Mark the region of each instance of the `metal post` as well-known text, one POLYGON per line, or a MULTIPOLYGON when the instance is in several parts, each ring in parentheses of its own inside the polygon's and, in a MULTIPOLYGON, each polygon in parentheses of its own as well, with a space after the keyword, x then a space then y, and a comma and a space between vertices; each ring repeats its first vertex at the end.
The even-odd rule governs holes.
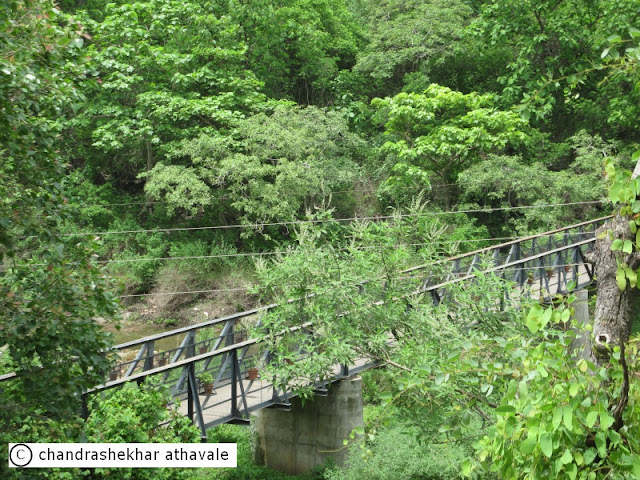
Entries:
POLYGON ((192 375, 191 376, 192 370, 190 364, 187 368, 189 369, 189 373, 186 380, 187 386, 187 394, 188 396, 187 401, 188 417, 193 424, 194 418, 194 408, 193 410, 194 403, 192 383, 191 379, 192 375))
MULTIPOLYGON (((193 362, 188 365, 187 383, 188 401, 188 416, 192 423, 194 418, 194 391, 197 396, 197 386, 195 382, 195 365, 193 362)), ((195 356, 195 340, 194 336, 191 336, 187 345, 187 357, 191 357, 195 356)))
POLYGON ((147 344, 146 357, 144 362, 143 369, 144 371, 148 370, 153 369, 154 363, 154 341, 148 341, 147 344))
POLYGON ((195 375, 195 366, 192 362, 189 367, 188 384, 188 393, 191 400, 190 405, 190 418, 193 424, 193 409, 194 405, 201 431, 201 443, 206 443, 207 439, 205 426, 200 401, 197 390, 197 385, 195 375))
POLYGON ((87 394, 82 394, 81 399, 82 397, 82 416, 85 421, 88 419, 89 415, 88 405, 87 400, 87 394))
POLYGON ((239 377, 237 357, 237 349, 233 349, 231 353, 232 368, 231 395, 231 416, 235 418, 239 418, 240 414, 237 407, 237 384, 239 377))

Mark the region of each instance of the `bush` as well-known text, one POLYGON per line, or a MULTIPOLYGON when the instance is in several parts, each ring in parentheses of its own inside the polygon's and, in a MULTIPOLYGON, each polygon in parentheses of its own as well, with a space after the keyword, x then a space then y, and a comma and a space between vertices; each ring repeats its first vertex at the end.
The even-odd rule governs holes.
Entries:
POLYGON ((402 425, 397 425, 381 430, 373 441, 363 444, 357 444, 351 447, 345 469, 330 469, 325 474, 325 480, 403 480, 421 479, 428 480, 450 479, 459 478, 460 466, 464 459, 468 454, 464 447, 453 443, 434 444, 428 443, 421 443, 416 436, 406 432, 406 428, 402 425))
MULTIPOLYGON (((85 431, 88 441, 99 443, 177 443, 198 442, 200 438, 198 429, 185 417, 180 416, 177 411, 168 411, 166 406, 169 399, 165 392, 139 387, 135 384, 128 383, 123 388, 106 393, 104 397, 95 394, 90 403, 90 415, 86 423, 85 431), (168 425, 161 427, 157 425, 169 421, 168 425)), ((160 468, 148 469, 137 468, 112 470, 101 468, 95 470, 93 478, 113 478, 114 474, 120 479, 185 479, 191 476, 191 469, 160 468)))
POLYGON ((487 471, 497 472, 505 479, 527 479, 550 478, 575 480, 624 479, 640 478, 640 411, 637 407, 640 396, 636 382, 631 382, 627 403, 618 419, 616 409, 624 395, 624 357, 631 372, 638 369, 638 340, 628 342, 625 356, 618 346, 614 348, 608 365, 601 366, 581 358, 570 347, 574 334, 561 332, 556 327, 569 318, 568 310, 562 305, 545 309, 537 305, 529 313, 526 323, 534 336, 505 346, 505 355, 514 360, 513 370, 501 369, 502 374, 511 373, 506 390, 496 411, 497 422, 477 444, 479 462, 465 462, 464 472, 472 478, 484 478, 487 471))
POLYGON ((262 466, 255 465, 252 458, 251 441, 251 431, 248 427, 224 424, 211 429, 207 433, 209 443, 237 443, 237 468, 219 469, 201 469, 195 472, 193 479, 203 479, 211 480, 215 479, 236 480, 294 480, 299 477, 293 477, 281 472, 262 466))

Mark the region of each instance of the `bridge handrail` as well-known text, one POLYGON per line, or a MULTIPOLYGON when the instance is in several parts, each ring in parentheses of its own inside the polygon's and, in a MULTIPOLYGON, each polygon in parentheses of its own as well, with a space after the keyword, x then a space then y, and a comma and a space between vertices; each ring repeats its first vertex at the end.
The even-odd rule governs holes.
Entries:
MULTIPOLYGON (((578 247, 593 242, 596 238, 592 238, 585 240, 534 255, 483 270, 482 273, 491 273, 511 267, 519 265, 538 259, 542 258, 564 251, 578 247)), ((421 292, 428 292, 439 289, 452 284, 471 279, 476 275, 474 274, 469 274, 464 276, 448 280, 439 284, 427 287, 421 290, 421 292)))
POLYGON ((256 308, 221 317, 189 326, 163 332, 113 346, 111 350, 120 350, 143 344, 152 341, 158 340, 175 335, 192 331, 192 330, 210 327, 222 323, 247 317, 263 311, 269 310, 277 306, 279 304, 271 304, 266 306, 256 308))
MULTIPOLYGON (((270 304, 230 315, 148 336, 113 346, 111 351, 117 351, 149 343, 154 341, 235 320, 241 319, 255 314, 268 311, 278 306, 278 304, 270 304)), ((550 231, 528 236, 443 259, 433 263, 415 266, 405 270, 401 273, 410 273, 424 269, 435 264, 454 261, 493 251, 539 238, 546 237, 572 229, 579 228, 596 223, 605 221, 614 217, 611 215, 575 224, 550 231)), ((498 271, 549 255, 592 242, 594 238, 586 240, 521 259, 488 269, 487 273, 498 271)), ((450 284, 474 278, 472 273, 458 278, 450 279, 444 282, 424 288, 422 292, 431 292, 450 284)), ((188 359, 173 362, 168 365, 145 371, 152 372, 170 370, 176 365, 182 365, 188 359)), ((214 353, 226 351, 227 347, 200 355, 189 357, 189 359, 215 357, 214 353)), ((14 371, 0 376, 0 383, 18 377, 14 371)), ((138 378, 141 373, 126 376, 129 382, 131 378, 138 378)), ((252 343, 241 342, 234 345, 251 345, 252 343)))
MULTIPOLYGON (((443 259, 433 263, 439 263, 454 261, 488 252, 528 241, 539 238, 550 236, 568 230, 582 227, 607 220, 613 218, 613 215, 610 215, 568 226, 534 235, 523 237, 517 239, 465 253, 443 259)), ((402 271, 401 273, 408 273, 426 268, 434 264, 428 264, 418 265, 402 271)))
MULTIPOLYGON (((235 319, 240 319, 264 311, 268 311, 278 306, 278 304, 271 304, 266 306, 256 308, 231 315, 164 332, 113 346, 113 350, 121 350, 182 333, 185 333, 197 329, 204 328, 235 319)), ((466 253, 446 258, 430 264, 418 265, 402 271, 401 273, 409 273, 423 269, 436 264, 450 262, 502 248, 527 241, 551 235, 565 231, 604 221, 613 217, 610 215, 549 231, 538 234, 532 235, 507 242, 466 253)))

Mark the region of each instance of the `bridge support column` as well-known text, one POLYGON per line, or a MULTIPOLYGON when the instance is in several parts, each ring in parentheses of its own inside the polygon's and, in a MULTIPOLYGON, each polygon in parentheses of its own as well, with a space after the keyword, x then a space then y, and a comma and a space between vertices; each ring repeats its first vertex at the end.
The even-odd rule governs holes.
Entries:
POLYGON ((318 396, 302 405, 301 399, 291 398, 291 411, 286 411, 270 408, 263 409, 251 418, 252 429, 257 436, 254 447, 254 462, 292 475, 305 473, 314 467, 323 463, 327 458, 333 458, 336 464, 343 465, 347 451, 343 444, 353 429, 364 425, 363 416, 362 382, 360 377, 353 377, 333 383, 327 396, 318 396))
MULTIPOLYGON (((594 359, 591 347, 591 336, 589 332, 572 327, 573 331, 578 331, 578 336, 574 339, 569 348, 573 352, 578 352, 577 359, 582 358, 589 361, 594 361, 594 359)), ((578 326, 583 328, 590 323, 588 304, 588 294, 587 290, 579 290, 575 292, 576 300, 574 304, 575 315, 572 321, 578 326)))

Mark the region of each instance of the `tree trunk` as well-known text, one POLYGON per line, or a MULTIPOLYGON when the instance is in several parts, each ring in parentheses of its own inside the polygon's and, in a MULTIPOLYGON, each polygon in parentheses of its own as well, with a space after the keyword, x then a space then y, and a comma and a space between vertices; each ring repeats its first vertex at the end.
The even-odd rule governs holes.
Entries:
MULTIPOLYGON (((631 306, 637 290, 628 286, 621 292, 616 282, 617 264, 617 253, 610 250, 613 239, 628 239, 633 238, 628 225, 628 218, 617 216, 597 230, 594 248, 587 256, 587 260, 595 265, 595 269, 597 280, 597 298, 593 334, 593 343, 592 347, 597 357, 602 358, 607 356, 610 349, 628 339, 631 329, 631 306)), ((636 264, 635 255, 622 254, 621 261, 626 263, 633 268, 636 264)))

